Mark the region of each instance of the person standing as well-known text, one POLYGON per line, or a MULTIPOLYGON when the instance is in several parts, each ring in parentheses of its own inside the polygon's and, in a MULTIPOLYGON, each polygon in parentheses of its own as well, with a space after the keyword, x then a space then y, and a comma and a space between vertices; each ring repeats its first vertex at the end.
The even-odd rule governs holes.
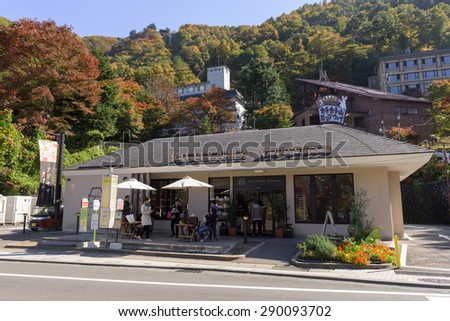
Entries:
POLYGON ((183 209, 180 203, 180 199, 176 199, 173 207, 171 211, 171 233, 170 237, 176 236, 177 238, 178 236, 178 227, 175 225, 178 224, 180 223, 181 212, 182 214, 183 210, 183 209))
POLYGON ((128 195, 126 195, 124 199, 124 205, 122 213, 122 222, 127 222, 127 220, 126 216, 130 214, 131 213, 131 209, 132 207, 130 201, 130 196, 128 195))
POLYGON ((154 211, 151 209, 150 198, 146 197, 141 207, 141 213, 142 215, 141 220, 142 228, 137 238, 140 239, 145 235, 145 239, 149 239, 150 237, 150 233, 152 225, 152 220, 151 213, 154 211))
POLYGON ((251 218, 253 223, 252 236, 255 236, 256 230, 256 226, 258 226, 258 235, 262 237, 262 218, 263 220, 262 213, 262 208, 259 203, 258 200, 255 199, 252 205, 251 212, 251 218))

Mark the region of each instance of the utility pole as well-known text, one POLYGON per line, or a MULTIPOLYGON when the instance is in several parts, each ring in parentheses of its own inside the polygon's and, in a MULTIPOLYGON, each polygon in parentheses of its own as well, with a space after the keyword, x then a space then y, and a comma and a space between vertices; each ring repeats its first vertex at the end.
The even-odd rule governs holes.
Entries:
POLYGON ((62 178, 63 153, 64 149, 64 134, 62 131, 58 136, 58 154, 57 165, 55 193, 55 218, 59 220, 61 217, 60 212, 62 200, 61 199, 61 192, 62 188, 61 184, 62 178))

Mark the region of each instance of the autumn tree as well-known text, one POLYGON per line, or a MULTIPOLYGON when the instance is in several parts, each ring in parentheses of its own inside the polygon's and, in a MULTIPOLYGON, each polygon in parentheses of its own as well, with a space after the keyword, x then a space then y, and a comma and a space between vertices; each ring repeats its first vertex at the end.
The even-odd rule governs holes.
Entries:
POLYGON ((8 26, 0 26, 0 108, 10 108, 13 112, 13 122, 19 122, 27 129, 40 126, 57 131, 63 131, 68 135, 72 134, 72 127, 79 117, 86 114, 93 113, 92 107, 99 101, 100 86, 96 80, 99 74, 96 58, 90 55, 87 46, 66 26, 58 26, 52 20, 41 22, 27 19, 23 19, 8 26))
MULTIPOLYGON (((275 105, 266 106, 254 112, 254 124, 255 128, 259 129, 282 128, 288 128, 294 126, 293 117, 293 113, 290 105, 284 104, 273 104, 275 105)), ((250 118, 250 122, 252 121, 250 118)))
POLYGON ((201 97, 187 99, 184 103, 184 108, 182 107, 172 120, 173 125, 182 124, 191 131, 198 133, 220 133, 233 127, 235 121, 234 116, 234 112, 231 107, 232 103, 226 96, 226 91, 215 86, 214 88, 210 89, 201 97))
POLYGON ((432 117, 434 121, 433 125, 435 129, 437 136, 441 138, 450 136, 450 79, 446 79, 442 80, 436 81, 429 87, 429 98, 432 103, 432 106, 429 111, 430 116, 432 117))

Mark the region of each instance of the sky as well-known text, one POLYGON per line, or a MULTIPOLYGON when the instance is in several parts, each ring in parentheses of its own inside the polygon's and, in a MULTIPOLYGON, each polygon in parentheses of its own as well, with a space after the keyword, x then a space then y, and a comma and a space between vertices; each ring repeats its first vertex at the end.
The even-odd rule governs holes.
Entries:
POLYGON ((100 35, 123 38, 128 36, 131 30, 139 31, 154 22, 158 29, 169 28, 173 31, 177 31, 182 24, 205 24, 211 26, 222 26, 259 25, 271 17, 275 18, 284 13, 289 13, 305 4, 321 2, 309 0, 304 1, 296 0, 227 0, 223 1, 211 0, 0 0, 0 15, 12 21, 16 21, 22 18, 31 18, 40 21, 51 19, 59 25, 66 25, 71 26, 73 31, 80 36, 100 35))

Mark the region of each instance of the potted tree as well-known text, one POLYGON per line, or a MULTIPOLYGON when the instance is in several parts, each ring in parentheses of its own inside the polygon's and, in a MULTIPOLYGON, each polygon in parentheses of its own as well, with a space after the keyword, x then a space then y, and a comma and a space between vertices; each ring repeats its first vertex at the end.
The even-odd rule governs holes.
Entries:
POLYGON ((273 218, 276 224, 275 232, 275 236, 278 237, 283 237, 284 235, 284 230, 287 226, 287 209, 288 209, 283 196, 280 194, 276 194, 271 198, 272 214, 273 218))
POLYGON ((228 218, 227 216, 229 226, 228 227, 228 235, 231 236, 236 236, 237 234, 237 212, 236 201, 232 196, 229 200, 228 209, 228 218))

